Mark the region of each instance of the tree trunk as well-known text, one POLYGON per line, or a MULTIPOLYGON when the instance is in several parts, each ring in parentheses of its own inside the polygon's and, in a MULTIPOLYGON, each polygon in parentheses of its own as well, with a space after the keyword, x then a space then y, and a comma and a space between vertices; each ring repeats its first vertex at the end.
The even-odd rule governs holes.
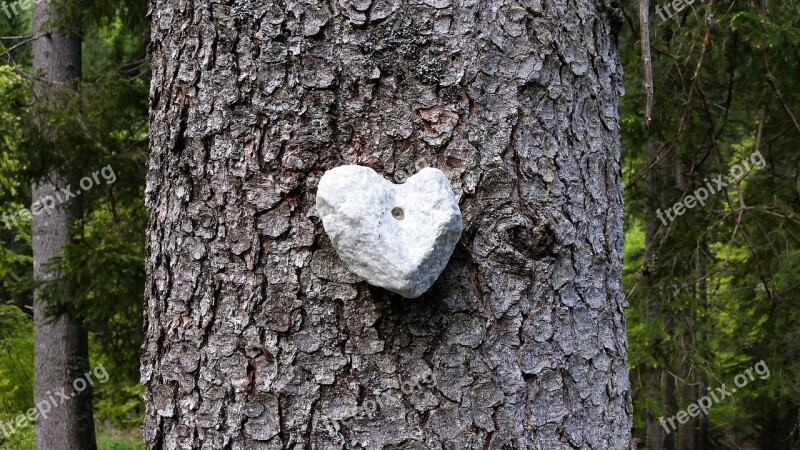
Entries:
MULTIPOLYGON (((682 339, 681 349, 685 349, 685 355, 682 359, 681 365, 684 382, 682 386, 682 397, 685 405, 697 404, 698 400, 706 394, 707 390, 702 370, 694 364, 694 355, 700 355, 705 357, 705 327, 702 322, 707 315, 701 310, 697 315, 693 309, 688 309, 684 314, 684 321, 687 328, 682 339)), ((678 427, 678 438, 679 450, 705 450, 706 446, 707 424, 707 417, 702 412, 695 417, 689 417, 687 423, 678 427)), ((691 291, 692 295, 704 310, 707 300, 706 271, 703 256, 708 253, 702 240, 693 263, 697 270, 691 274, 697 278, 697 285, 692 287, 691 291)))
MULTIPOLYGON (((648 140, 644 149, 647 160, 647 167, 652 167, 646 174, 648 201, 645 228, 645 263, 646 267, 644 280, 645 314, 646 320, 651 323, 659 321, 668 329, 671 325, 671 308, 666 304, 665 297, 658 287, 658 277, 654 272, 659 245, 657 229, 663 224, 657 217, 658 206, 662 204, 659 194, 664 169, 657 164, 658 148, 656 141, 648 140)), ((647 438, 646 445, 647 450, 674 450, 674 429, 664 421, 676 413, 671 406, 675 402, 672 376, 664 370, 670 358, 663 354, 664 343, 660 338, 653 344, 654 358, 659 364, 644 369, 646 386, 644 392, 653 408, 645 412, 647 438), (655 408, 660 403, 662 408, 655 408)), ((662 236, 667 231, 662 229, 662 236)))
POLYGON ((142 363, 147 409, 143 433, 148 448, 482 449, 567 448, 625 449, 630 445, 631 417, 621 270, 623 238, 617 107, 622 80, 615 40, 618 12, 609 6, 553 0, 524 7, 518 2, 429 0, 242 2, 233 5, 157 0, 153 8, 151 154, 146 192, 150 218, 147 242, 147 339, 142 363), (314 210, 316 185, 325 170, 344 164, 363 164, 398 182, 425 165, 440 168, 449 176, 463 211, 465 230, 449 265, 428 293, 412 301, 359 281, 337 258, 314 210))
MULTIPOLYGON (((78 393, 73 386, 74 381, 89 371, 87 333, 74 318, 67 314, 55 319, 46 316, 46 300, 38 289, 34 301, 35 352, 34 399, 37 405, 49 404, 48 411, 36 419, 36 445, 39 450, 61 449, 90 450, 96 448, 90 386, 78 393), (64 400, 58 393, 70 396, 70 400, 64 400)), ((62 105, 71 92, 73 82, 81 76, 81 42, 79 38, 68 36, 53 29, 52 23, 63 22, 64 15, 61 9, 48 1, 34 2, 33 17, 33 69, 37 77, 34 82, 35 108, 42 108, 35 121, 40 133, 56 145, 58 137, 48 128, 47 111, 62 105)), ((34 213, 32 239, 34 266, 34 277, 37 282, 51 282, 58 279, 58 273, 49 269, 47 264, 61 253, 64 246, 70 239, 69 228, 80 216, 80 203, 72 199, 55 208, 34 213)), ((43 204, 47 198, 57 198, 68 184, 66 176, 56 169, 33 185, 33 202, 43 204)), ((45 412, 45 406, 40 406, 40 413, 45 412)))

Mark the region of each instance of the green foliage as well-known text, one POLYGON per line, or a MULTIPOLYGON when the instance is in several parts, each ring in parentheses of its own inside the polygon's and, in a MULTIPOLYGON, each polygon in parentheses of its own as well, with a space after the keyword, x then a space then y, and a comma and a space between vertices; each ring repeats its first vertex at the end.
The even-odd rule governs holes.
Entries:
POLYGON ((30 199, 30 187, 20 182, 19 174, 24 166, 19 157, 20 150, 19 143, 23 133, 21 126, 21 117, 25 112, 28 84, 8 66, 0 66, 0 303, 14 303, 21 306, 32 302, 32 263, 30 247, 30 219, 26 216, 18 217, 17 213, 30 199))
POLYGON ((145 279, 143 242, 141 238, 141 230, 146 226, 146 216, 142 205, 131 208, 109 210, 105 207, 94 211, 75 225, 72 242, 65 247, 62 257, 52 261, 64 275, 58 282, 44 286, 44 296, 49 299, 50 314, 56 315, 67 312, 80 319, 93 331, 96 338, 108 352, 127 362, 127 366, 117 367, 133 377, 138 371, 138 345, 142 342, 141 329, 141 297, 145 279))
MULTIPOLYGON (((17 8, 17 15, 9 8, 8 14, 4 10, 0 9, 0 37, 4 37, 0 41, 0 61, 13 61, 19 67, 26 67, 30 66, 32 56, 30 43, 31 39, 30 31, 31 27, 32 8, 25 10, 21 8, 17 8)), ((3 65, 6 69, 12 67, 3 65)))
MULTIPOLYGON (((109 353, 93 338, 90 348, 92 367, 104 366, 110 375, 107 382, 95 384, 95 420, 106 425, 106 429, 98 437, 100 447, 117 449, 142 448, 140 439, 136 431, 141 424, 143 413, 143 387, 134 381, 137 370, 130 368, 137 362, 135 357, 131 360, 109 353)), ((33 324, 31 319, 14 306, 0 306, 0 423, 5 424, 33 406, 33 324)), ((14 433, 6 440, 0 430, 0 449, 33 449, 34 428, 29 425, 19 426, 15 424, 14 433)))
POLYGON ((24 174, 28 179, 37 179, 56 167, 72 181, 73 186, 77 187, 80 179, 110 164, 119 178, 114 184, 95 187, 83 194, 84 209, 93 209, 96 201, 104 196, 111 202, 110 196, 123 202, 138 196, 146 157, 147 115, 147 86, 145 81, 140 79, 127 80, 99 78, 95 81, 77 86, 78 92, 60 109, 37 109, 37 115, 45 115, 49 121, 43 128, 47 130, 47 137, 39 133, 33 124, 34 118, 30 117, 27 126, 32 130, 23 144, 28 150, 25 155, 24 166, 26 170, 24 174), (59 135, 58 145, 53 145, 49 137, 51 133, 59 135))
MULTIPOLYGON (((0 25, 2 35, 19 37, 0 41, 5 48, 20 44, 3 59, 13 58, 14 65, 0 65, 0 304, 14 304, 15 318, 31 320, 19 311, 31 311, 33 289, 41 288, 42 297, 51 299, 48 312, 53 316, 69 311, 91 331, 91 365, 103 364, 113 377, 95 390, 97 419, 123 429, 138 427, 143 416, 142 389, 139 385, 138 363, 142 334, 142 298, 144 287, 144 233, 147 215, 143 206, 143 182, 146 168, 149 73, 145 50, 148 42, 146 2, 75 0, 61 1, 69 16, 61 23, 50 24, 64 31, 82 36, 84 74, 57 108, 44 109, 42 102, 30 101, 28 80, 38 75, 30 72, 30 11, 0 25), (32 281, 31 218, 12 216, 31 203, 31 182, 55 168, 72 181, 72 191, 78 190, 78 180, 106 167, 114 171, 114 182, 104 180, 81 192, 82 218, 72 226, 72 241, 48 267, 62 271, 63 277, 58 283, 38 286, 32 281), (2 214, 15 218, 10 227, 5 227, 2 214)), ((18 363, 29 369, 27 373, 10 372, 11 365, 0 366, 0 404, 0 411, 31 407, 32 360, 18 363)), ((6 328, 0 316, 0 344, 6 343, 17 354, 31 354, 32 333, 19 330, 14 340, 2 341, 6 328)), ((138 436, 114 437, 99 435, 100 448, 141 448, 138 436)), ((0 448, 32 448, 29 430, 19 432, 12 443, 0 443, 0 448)))
POLYGON ((144 387, 138 383, 138 354, 132 354, 131 344, 116 343, 116 347, 122 352, 118 354, 108 351, 109 345, 102 345, 97 341, 101 338, 97 337, 90 342, 92 363, 94 367, 103 366, 111 375, 106 383, 95 385, 95 419, 111 425, 122 430, 138 430, 144 417, 144 405, 143 401, 144 387))
MULTIPOLYGON (((750 440, 765 449, 782 449, 800 445, 800 431, 797 413, 800 408, 800 315, 797 310, 800 281, 800 184, 800 129, 796 121, 800 96, 800 6, 795 2, 718 2, 710 15, 708 3, 698 3, 664 22, 654 15, 651 22, 652 68, 655 87, 655 107, 649 131, 643 125, 644 100, 638 29, 626 28, 619 41, 626 77, 621 113, 626 190, 626 247, 625 284, 630 304, 628 318, 636 435, 644 435, 645 411, 662 414, 670 394, 648 392, 648 373, 661 373, 675 389, 674 401, 679 409, 689 403, 685 389, 688 382, 708 386, 731 385, 734 377, 763 359, 773 374, 765 380, 757 379, 736 393, 735 400, 714 405, 709 416, 709 441, 712 449, 733 438, 741 445, 750 440), (752 171, 745 179, 665 224, 655 217, 656 209, 667 209, 704 184, 704 180, 723 173, 757 149, 764 155, 766 166, 752 171), (650 240, 640 238, 650 224, 650 240)), ((639 3, 627 1, 625 7, 634 12, 639 3)))
POLYGON ((0 415, 7 414, 14 414, 28 409, 33 403, 33 324, 31 319, 14 306, 0 305, 0 415))
MULTIPOLYGON (((98 429, 98 434, 97 438, 98 450, 143 450, 144 446, 138 433, 116 430, 111 428, 99 426, 98 429)), ((0 435, 0 450, 28 450, 35 449, 35 428, 30 424, 26 424, 25 426, 18 428, 14 434, 4 441, 1 433, 0 435)), ((11 417, 6 417, 0 414, 0 421, 6 421, 11 420, 11 417)))
POLYGON ((105 428, 100 428, 98 435, 98 450, 144 450, 144 445, 139 434, 134 432, 120 432, 116 430, 105 428))
MULTIPOLYGON (((14 432, 7 438, 0 432, 0 450, 30 450, 36 448, 35 441, 35 429, 33 425, 29 423, 24 423, 23 426, 15 427, 14 432)), ((16 415, 7 415, 0 413, 0 422, 5 423, 15 419, 16 415)))

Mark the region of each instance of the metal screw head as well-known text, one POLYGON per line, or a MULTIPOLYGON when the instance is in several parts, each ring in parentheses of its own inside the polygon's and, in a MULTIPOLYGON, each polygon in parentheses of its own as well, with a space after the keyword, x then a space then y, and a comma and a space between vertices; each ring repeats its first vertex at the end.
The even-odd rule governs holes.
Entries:
POLYGON ((404 216, 404 212, 402 208, 398 207, 394 207, 391 212, 393 216, 396 220, 403 220, 404 216))

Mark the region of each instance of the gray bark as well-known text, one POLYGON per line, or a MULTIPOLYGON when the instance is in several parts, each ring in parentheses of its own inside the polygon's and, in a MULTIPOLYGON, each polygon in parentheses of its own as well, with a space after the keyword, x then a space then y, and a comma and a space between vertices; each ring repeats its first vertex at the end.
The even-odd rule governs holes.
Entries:
MULTIPOLYGON (((47 418, 40 416, 36 423, 36 445, 39 450, 91 450, 96 448, 90 388, 78 393, 73 387, 73 381, 88 371, 88 334, 69 313, 53 320, 45 314, 47 303, 40 290, 36 290, 34 306, 34 366, 34 399, 37 404, 51 403, 47 418), (58 391, 73 397, 69 400, 61 402, 58 391), (52 398, 60 399, 53 406, 52 398)), ((42 134, 55 143, 58 137, 47 126, 46 110, 62 105, 73 89, 72 82, 81 76, 81 42, 79 38, 68 36, 53 29, 51 24, 63 18, 62 11, 48 1, 34 2, 33 17, 33 67, 36 77, 33 86, 35 98, 34 108, 44 108, 35 122, 42 134)), ((73 199, 64 203, 62 207, 33 216, 32 244, 35 280, 42 283, 56 281, 59 276, 58 272, 49 270, 48 262, 61 254, 63 247, 69 240, 69 228, 80 215, 80 203, 73 199)), ((66 177, 57 169, 33 184, 33 204, 48 197, 54 198, 59 189, 67 186, 66 177)))
POLYGON ((618 13, 608 5, 560 0, 526 2, 426 0, 236 2, 232 5, 159 0, 153 4, 151 118, 151 156, 145 194, 150 216, 147 241, 146 340, 141 366, 147 409, 143 432, 147 448, 480 449, 629 448, 631 421, 623 295, 621 291, 622 217, 617 107, 622 81, 614 35, 618 13), (465 231, 450 263, 430 292, 412 301, 360 282, 336 256, 313 208, 317 182, 326 169, 344 164, 364 164, 399 182, 423 165, 441 168, 451 179, 464 216, 465 231))

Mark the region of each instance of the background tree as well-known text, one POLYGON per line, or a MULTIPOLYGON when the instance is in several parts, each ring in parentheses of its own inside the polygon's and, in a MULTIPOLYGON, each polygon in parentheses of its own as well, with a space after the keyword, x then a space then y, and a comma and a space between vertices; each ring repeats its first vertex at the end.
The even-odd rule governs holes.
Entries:
MULTIPOLYGON (((629 312, 636 435, 648 431, 648 449, 758 448, 769 449, 793 448, 800 444, 798 379, 797 318, 797 277, 800 198, 798 147, 800 132, 797 119, 798 49, 800 35, 799 10, 796 3, 759 1, 727 3, 696 2, 666 20, 652 14, 650 26, 656 98, 651 130, 645 131, 641 117, 645 107, 638 50, 623 52, 623 65, 627 68, 626 92, 621 108, 624 131, 627 236, 626 289, 632 306, 629 312), (658 446, 658 416, 670 417, 693 402, 709 388, 732 384, 735 377, 763 359, 772 373, 768 379, 758 379, 737 390, 734 399, 712 406, 707 421, 696 418, 668 435, 658 446), (668 209, 718 174, 728 176, 730 168, 757 151, 763 155, 765 166, 750 170, 746 177, 671 221, 652 220, 653 212, 668 209), (645 374, 656 370, 666 385, 659 389, 648 388, 645 374), (640 150, 655 142, 655 158, 640 150)), ((628 17, 621 48, 633 48, 639 27, 628 17)), ((626 2, 627 11, 634 11, 640 2, 626 2)), ((652 8, 668 4, 653 1, 652 8)))
MULTIPOLYGON (((35 403, 48 402, 54 393, 74 393, 73 381, 89 371, 87 332, 73 315, 66 313, 54 318, 47 314, 47 299, 38 293, 34 302, 34 399, 35 403)), ((36 109, 60 108, 68 102, 81 75, 81 39, 74 34, 78 23, 70 23, 71 27, 53 28, 53 22, 63 21, 64 8, 45 1, 33 5, 33 68, 35 79, 33 86, 36 109)), ((53 169, 34 183, 32 197, 33 226, 32 239, 34 279, 41 283, 56 281, 60 275, 53 267, 53 259, 59 256, 70 237, 70 227, 82 214, 80 199, 70 199, 48 211, 42 211, 48 199, 54 202, 62 193, 62 189, 68 189, 78 181, 71 179, 58 169, 53 169)), ((53 409, 51 420, 37 427, 36 447, 41 449, 70 448, 96 449, 96 445, 93 416, 91 386, 53 409)), ((59 137, 49 129, 47 116, 35 111, 34 122, 45 139, 54 145, 59 137)))
POLYGON ((151 154, 145 195, 150 215, 147 243, 147 341, 142 365, 148 405, 143 430, 147 448, 551 448, 627 448, 631 441, 623 297, 621 293, 622 223, 617 106, 621 80, 615 40, 620 12, 608 3, 536 2, 526 5, 501 2, 315 2, 196 4, 158 0, 153 8, 151 154), (360 282, 338 260, 313 209, 316 185, 324 170, 344 164, 362 164, 398 181, 424 165, 442 168, 452 181, 464 215, 465 233, 448 267, 428 294, 410 301, 360 282), (405 396, 403 386, 421 380, 421 388, 405 396))
MULTIPOLYGON (((32 71, 30 43, 51 37, 46 33, 35 40, 31 34, 31 11, 19 8, 20 14, 2 23, 5 65, 0 69, 3 109, 0 120, 4 138, 0 142, 0 210, 10 222, 0 220, 0 304, 9 302, 31 315, 32 293, 36 286, 39 298, 47 298, 48 311, 40 311, 40 320, 70 317, 76 326, 92 331, 88 342, 94 368, 101 363, 112 376, 106 384, 96 386, 95 409, 103 428, 137 428, 142 416, 141 389, 138 385, 138 356, 141 343, 141 301, 144 282, 143 259, 143 233, 146 218, 142 202, 146 136, 148 69, 145 57, 147 23, 142 3, 92 1, 50 3, 59 14, 40 24, 64 37, 82 39, 84 79, 66 83, 53 83, 42 70, 32 71), (32 207, 30 180, 49 179, 54 168, 71 181, 73 192, 81 190, 76 181, 107 165, 113 168, 117 179, 111 184, 101 184, 81 193, 83 215, 80 220, 64 224, 63 232, 70 238, 61 248, 44 242, 38 247, 54 256, 46 269, 59 275, 58 281, 33 282, 31 271, 31 220, 26 214, 18 215, 22 207, 32 207), (27 82, 33 82, 41 96, 27 96, 27 82), (73 23, 80 22, 83 26, 77 30, 73 23)), ((0 421, 5 424, 33 406, 32 328, 16 310, 0 308, 0 398, 0 421)), ((30 426, 18 425, 10 437, 0 433, 0 447, 7 449, 28 449, 34 445, 30 426)), ((72 391, 73 368, 52 369, 51 360, 43 358, 37 377, 59 374, 69 381, 68 393, 72 391)), ((102 433, 101 447, 127 445, 131 439, 102 433)), ((38 420, 41 427, 56 435, 50 420, 64 421, 52 417, 38 420)), ((64 343, 41 342, 42 349, 58 352, 64 343)), ((75 442, 59 440, 49 447, 40 444, 40 448, 62 448, 75 442)), ((42 56, 38 64, 58 64, 58 58, 42 56)), ((89 448, 82 443, 71 448, 89 448)))

